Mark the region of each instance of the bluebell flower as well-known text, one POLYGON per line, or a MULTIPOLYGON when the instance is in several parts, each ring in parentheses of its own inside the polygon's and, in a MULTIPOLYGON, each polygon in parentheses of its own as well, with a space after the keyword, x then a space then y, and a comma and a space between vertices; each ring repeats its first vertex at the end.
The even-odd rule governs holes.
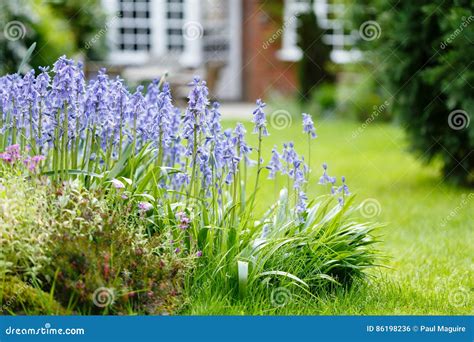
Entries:
POLYGON ((237 123, 233 133, 234 134, 233 141, 234 144, 238 151, 238 157, 243 158, 241 157, 245 157, 247 161, 249 161, 248 156, 248 154, 252 151, 252 147, 248 146, 245 140, 246 129, 245 128, 242 123, 237 123))
POLYGON ((295 209, 296 209, 296 213, 299 215, 303 214, 307 209, 307 198, 308 200, 306 193, 302 191, 298 191, 297 196, 297 203, 295 209))
POLYGON ((259 98, 256 102, 257 107, 254 111, 253 114, 253 118, 252 122, 254 123, 254 129, 253 133, 258 133, 261 131, 263 136, 268 136, 268 133, 266 125, 266 119, 265 114, 263 108, 267 105, 260 99, 259 98))
POLYGON ((336 179, 335 178, 328 175, 327 172, 327 164, 325 163, 324 162, 322 166, 323 168, 323 174, 320 178, 319 180, 319 184, 323 185, 327 184, 331 184, 334 185, 336 181, 336 179))
POLYGON ((303 118, 303 132, 309 134, 313 139, 317 137, 315 130, 314 124, 312 119, 311 115, 304 113, 302 114, 303 118))
POLYGON ((280 162, 281 157, 277 150, 276 145, 272 150, 272 156, 270 160, 269 164, 266 168, 270 170, 268 178, 270 179, 274 179, 277 173, 278 172, 282 170, 282 166, 281 161, 280 162))
POLYGON ((342 185, 338 188, 338 192, 340 193, 344 193, 345 196, 350 195, 349 189, 347 185, 345 184, 345 180, 346 180, 344 176, 343 175, 341 179, 342 181, 342 185))

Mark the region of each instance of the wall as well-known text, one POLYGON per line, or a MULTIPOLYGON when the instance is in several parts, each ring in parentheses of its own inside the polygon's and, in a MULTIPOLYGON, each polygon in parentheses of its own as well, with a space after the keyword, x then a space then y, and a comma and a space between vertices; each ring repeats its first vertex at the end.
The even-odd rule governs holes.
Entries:
POLYGON ((243 30, 242 69, 243 87, 242 91, 243 99, 249 101, 254 101, 258 98, 263 97, 274 91, 284 94, 292 94, 297 93, 296 64, 292 62, 288 62, 278 59, 277 53, 281 46, 281 34, 278 33, 282 26, 281 22, 279 23, 267 13, 265 11, 264 1, 258 0, 243 0, 243 13, 242 24, 243 30), (278 37, 274 42, 271 37, 278 37))

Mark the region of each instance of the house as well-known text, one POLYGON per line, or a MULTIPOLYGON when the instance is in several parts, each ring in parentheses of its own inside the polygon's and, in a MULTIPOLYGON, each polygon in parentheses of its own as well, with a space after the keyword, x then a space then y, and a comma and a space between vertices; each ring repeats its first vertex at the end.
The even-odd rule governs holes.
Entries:
POLYGON ((316 0, 312 9, 308 1, 296 0, 276 0, 271 2, 280 4, 283 8, 283 17, 279 24, 267 13, 266 4, 270 1, 252 0, 103 0, 104 6, 109 15, 109 21, 106 25, 108 38, 111 46, 108 64, 124 67, 124 77, 138 81, 147 80, 158 77, 167 72, 171 81, 178 84, 183 83, 196 73, 206 78, 216 97, 228 100, 253 100, 272 91, 283 93, 293 93, 297 92, 296 63, 302 56, 296 44, 296 15, 302 11, 315 10, 322 27, 331 29, 331 34, 326 37, 333 48, 333 58, 337 63, 351 60, 344 47, 351 43, 351 36, 345 35, 340 21, 327 18, 334 17, 333 13, 341 11, 340 5, 333 5, 326 0, 316 0))

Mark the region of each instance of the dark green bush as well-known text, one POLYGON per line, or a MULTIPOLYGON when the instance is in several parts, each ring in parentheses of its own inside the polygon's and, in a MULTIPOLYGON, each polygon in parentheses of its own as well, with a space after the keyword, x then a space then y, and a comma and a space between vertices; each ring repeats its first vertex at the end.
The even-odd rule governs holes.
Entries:
POLYGON ((415 2, 403 1, 372 1, 358 2, 354 9, 356 30, 366 20, 375 20, 380 27, 380 38, 367 41, 361 40, 361 45, 375 65, 380 66, 380 80, 391 92, 396 113, 409 135, 412 148, 427 160, 438 158, 442 160, 445 178, 458 183, 474 185, 474 125, 469 123, 474 111, 474 99, 472 95, 474 80, 474 70, 471 66, 474 53, 474 30, 472 29, 474 4, 471 0, 450 0, 437 3, 425 0, 415 2))

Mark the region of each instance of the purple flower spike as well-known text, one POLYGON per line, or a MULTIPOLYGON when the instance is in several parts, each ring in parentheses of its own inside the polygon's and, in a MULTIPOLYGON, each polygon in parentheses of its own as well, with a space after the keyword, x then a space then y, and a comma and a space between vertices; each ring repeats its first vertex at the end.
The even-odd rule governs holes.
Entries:
POLYGON ((253 119, 252 121, 255 125, 253 133, 258 133, 261 129, 263 137, 264 136, 268 136, 268 132, 266 126, 266 119, 265 114, 263 108, 267 105, 260 99, 259 98, 256 102, 257 108, 254 110, 253 115, 253 119))
POLYGON ((336 180, 335 178, 328 175, 327 172, 327 165, 325 162, 322 166, 324 170, 323 175, 320 177, 319 184, 324 185, 329 183, 333 185, 335 184, 336 180))
POLYGON ((315 130, 314 124, 312 119, 311 115, 304 113, 303 114, 303 129, 304 133, 306 133, 310 135, 313 139, 317 137, 315 130))
POLYGON ((196 257, 199 257, 197 258, 202 257, 203 253, 202 251, 198 251, 196 254, 196 257))
POLYGON ((268 178, 270 179, 274 179, 276 175, 277 172, 282 170, 282 165, 280 159, 281 157, 277 150, 275 146, 272 150, 272 156, 269 164, 267 167, 270 171, 268 178))
POLYGON ((341 192, 345 194, 343 195, 350 195, 350 192, 348 187, 345 183, 345 179, 346 180, 344 176, 342 176, 342 185, 338 188, 338 192, 341 193, 341 192))

